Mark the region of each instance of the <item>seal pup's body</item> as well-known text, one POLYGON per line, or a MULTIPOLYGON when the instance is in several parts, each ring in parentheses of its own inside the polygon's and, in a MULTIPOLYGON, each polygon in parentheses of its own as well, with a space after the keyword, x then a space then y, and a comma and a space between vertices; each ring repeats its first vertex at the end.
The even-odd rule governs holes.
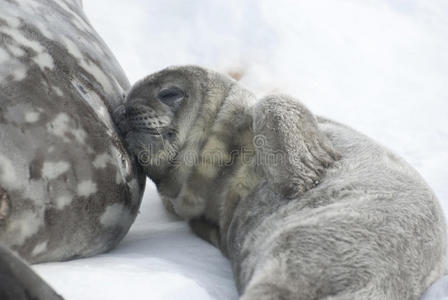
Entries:
POLYGON ((441 208, 432 192, 419 175, 401 159, 363 135, 343 125, 315 116, 301 103, 285 95, 270 96, 257 101, 252 94, 227 77, 198 67, 180 67, 163 70, 140 81, 129 92, 125 105, 116 115, 116 119, 128 143, 129 148, 139 159, 149 177, 154 180, 166 207, 189 221, 195 232, 221 249, 231 260, 241 299, 247 300, 304 299, 418 299, 426 288, 442 275, 445 263, 445 225, 441 208))

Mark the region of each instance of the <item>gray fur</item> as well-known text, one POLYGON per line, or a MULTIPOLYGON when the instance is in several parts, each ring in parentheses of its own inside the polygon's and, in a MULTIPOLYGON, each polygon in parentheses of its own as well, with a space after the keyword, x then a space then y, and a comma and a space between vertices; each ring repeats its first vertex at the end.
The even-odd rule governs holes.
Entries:
POLYGON ((0 299, 5 300, 63 300, 63 298, 59 295, 46 283, 19 257, 6 248, 0 245, 0 299))
POLYGON ((125 105, 115 116, 133 154, 148 159, 140 160, 147 174, 156 182, 159 192, 167 207, 190 222, 192 228, 198 235, 219 247, 231 260, 241 300, 308 299, 418 299, 429 285, 442 275, 445 264, 446 240, 445 221, 436 197, 417 172, 401 159, 367 137, 346 126, 315 116, 300 102, 286 95, 274 95, 256 101, 253 95, 228 77, 196 67, 188 66, 167 69, 143 79, 130 90, 125 105), (158 96, 160 89, 172 85, 181 88, 187 96, 175 109, 162 103, 158 96), (137 125, 128 112, 145 114, 153 111, 152 123, 161 124, 157 136, 137 125), (193 152, 199 159, 193 163, 186 159, 193 152), (211 149, 216 159, 204 159, 211 149))
POLYGON ((123 90, 128 90, 129 84, 116 60, 91 26, 83 12, 80 0, 1 0, 0 19, 0 244, 17 252, 22 258, 32 263, 69 259, 88 256, 109 250, 116 246, 127 232, 137 215, 146 179, 137 164, 127 152, 117 133, 110 114, 117 106, 123 103, 123 90))

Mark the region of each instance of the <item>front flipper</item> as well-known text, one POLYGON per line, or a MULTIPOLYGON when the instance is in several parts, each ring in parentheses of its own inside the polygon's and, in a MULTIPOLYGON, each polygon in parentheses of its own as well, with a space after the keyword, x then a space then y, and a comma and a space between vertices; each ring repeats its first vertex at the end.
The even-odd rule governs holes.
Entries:
POLYGON ((219 249, 220 249, 220 236, 219 229, 218 225, 213 224, 205 219, 204 217, 201 217, 190 220, 189 223, 190 227, 195 234, 204 240, 210 243, 219 249))
POLYGON ((266 177, 269 185, 272 189, 287 198, 295 198, 317 185, 326 168, 339 158, 331 142, 319 129, 314 115, 300 102, 286 95, 271 95, 260 100, 253 108, 254 144, 257 157, 257 165, 260 166, 266 177))

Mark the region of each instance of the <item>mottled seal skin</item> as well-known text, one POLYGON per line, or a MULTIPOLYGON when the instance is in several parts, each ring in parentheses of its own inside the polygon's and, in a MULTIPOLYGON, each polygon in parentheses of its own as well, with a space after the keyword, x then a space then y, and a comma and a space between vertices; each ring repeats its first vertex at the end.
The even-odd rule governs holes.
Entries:
POLYGON ((445 221, 436 197, 417 172, 396 155, 355 130, 327 119, 314 116, 302 103, 286 95, 272 95, 256 101, 254 95, 226 76, 193 66, 169 68, 145 78, 132 87, 127 96, 125 105, 117 110, 115 117, 132 153, 137 156, 145 171, 155 182, 167 208, 189 221, 194 232, 218 247, 230 258, 239 291, 243 300, 314 299, 418 299, 429 285, 442 275, 445 264, 446 242, 445 221))
POLYGON ((63 298, 59 295, 38 276, 20 257, 14 254, 8 249, 0 245, 0 299, 5 300, 63 300, 63 298))
POLYGON ((123 146, 109 113, 123 102, 123 90, 128 90, 129 84, 117 62, 86 19, 79 0, 2 0, 0 14, 0 244, 13 249, 30 263, 61 260, 87 256, 112 249, 123 237, 136 217, 144 187, 145 177, 123 146))

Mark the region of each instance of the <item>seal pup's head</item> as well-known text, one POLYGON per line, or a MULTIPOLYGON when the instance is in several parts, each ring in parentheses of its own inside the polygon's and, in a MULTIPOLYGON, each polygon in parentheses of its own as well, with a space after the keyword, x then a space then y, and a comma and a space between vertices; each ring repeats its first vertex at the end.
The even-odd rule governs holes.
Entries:
POLYGON ((205 133, 204 129, 213 124, 214 119, 230 89, 235 82, 227 76, 195 66, 183 66, 179 67, 170 67, 146 77, 136 83, 126 95, 125 104, 117 108, 114 114, 114 118, 127 144, 129 151, 138 158, 139 163, 143 166, 147 175, 156 182, 162 177, 181 149, 192 143, 199 144, 205 133))

